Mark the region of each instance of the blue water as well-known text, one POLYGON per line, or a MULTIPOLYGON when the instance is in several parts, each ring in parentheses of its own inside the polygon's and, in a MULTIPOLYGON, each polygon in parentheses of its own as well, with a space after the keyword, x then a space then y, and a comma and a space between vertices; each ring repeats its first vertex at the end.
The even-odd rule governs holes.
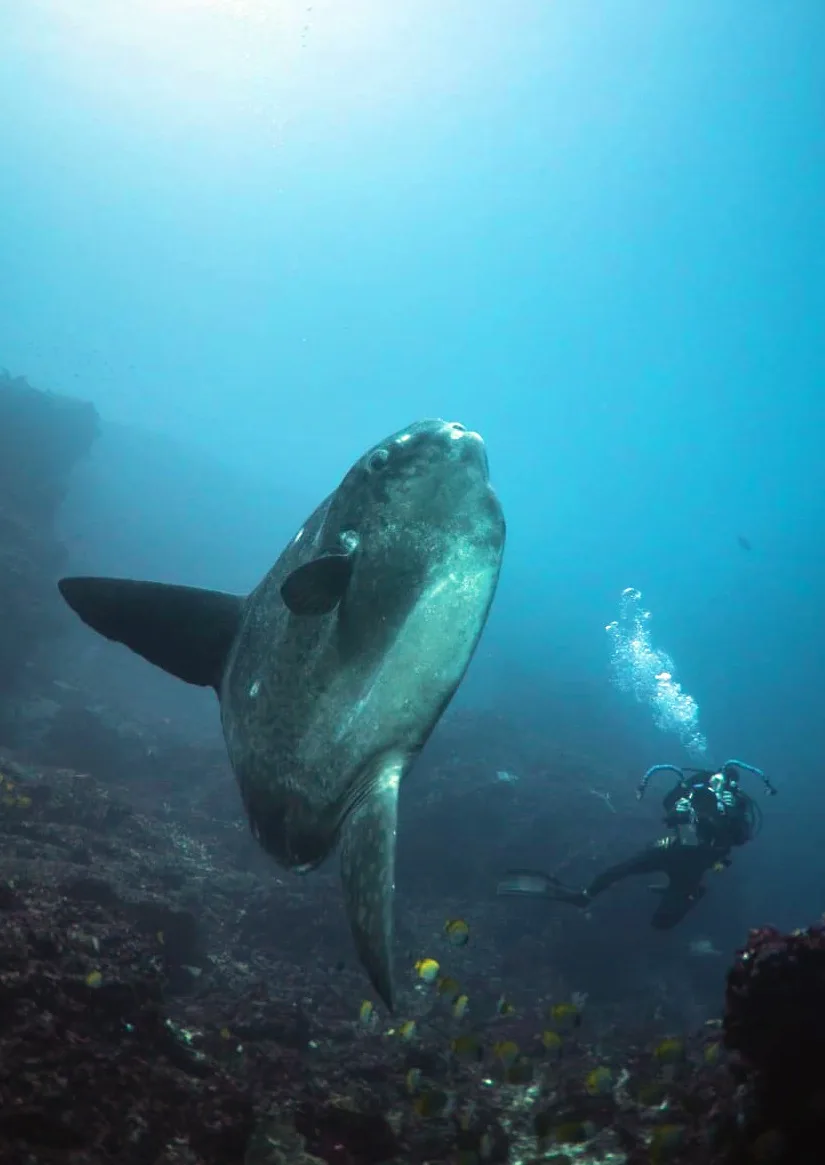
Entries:
MULTIPOLYGON (((0 8, 0 363, 41 387, 94 399, 105 420, 158 431, 246 481, 228 505, 223 470, 204 468, 196 483, 203 506, 197 583, 251 585, 286 536, 364 448, 417 417, 437 413, 482 431, 510 529, 499 600, 467 689, 494 701, 517 688, 535 709, 561 684, 608 681, 611 664, 605 625, 618 616, 621 590, 639 587, 715 758, 738 755, 770 771, 780 790, 757 846, 743 856, 766 913, 801 922, 821 911, 823 584, 825 229, 825 7, 817 0, 785 6, 761 0, 515 0, 505 3, 381 0, 32 0, 0 8), (284 497, 284 512, 269 526, 270 497, 284 497), (206 548, 223 509, 218 529, 234 543, 206 548)), ((686 759, 677 734, 660 733, 657 761, 686 759)), ((626 694, 627 722, 643 731, 653 712, 626 694)))

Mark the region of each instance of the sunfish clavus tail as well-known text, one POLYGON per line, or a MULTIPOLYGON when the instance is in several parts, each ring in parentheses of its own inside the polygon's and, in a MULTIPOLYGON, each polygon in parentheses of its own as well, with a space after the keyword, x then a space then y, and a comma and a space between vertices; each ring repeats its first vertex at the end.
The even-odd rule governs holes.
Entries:
POLYGON ((254 835, 282 866, 303 872, 318 866, 341 839, 341 868, 346 909, 358 955, 379 995, 391 1010, 394 998, 392 956, 395 847, 399 787, 463 677, 485 625, 498 580, 505 539, 504 517, 490 483, 482 438, 458 424, 429 420, 411 425, 365 453, 304 524, 254 591, 246 597, 179 586, 119 579, 69 578, 60 581, 61 595, 87 625, 189 683, 213 687, 219 695, 225 741, 254 835))

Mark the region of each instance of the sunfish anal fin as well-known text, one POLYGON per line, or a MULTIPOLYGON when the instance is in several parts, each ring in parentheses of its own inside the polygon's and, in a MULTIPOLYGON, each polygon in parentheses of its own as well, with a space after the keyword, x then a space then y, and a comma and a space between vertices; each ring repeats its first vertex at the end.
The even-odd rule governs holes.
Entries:
POLYGON ((219 689, 227 657, 240 625, 244 601, 241 596, 198 588, 114 578, 70 577, 59 580, 58 586, 62 596, 83 622, 108 639, 122 643, 154 665, 191 684, 219 689))
POLYGON ((394 919, 393 911, 398 794, 402 767, 395 761, 390 765, 384 766, 368 793, 357 803, 344 824, 342 838, 341 868, 345 905, 357 953, 376 991, 391 1013, 394 1007, 393 951, 394 919))

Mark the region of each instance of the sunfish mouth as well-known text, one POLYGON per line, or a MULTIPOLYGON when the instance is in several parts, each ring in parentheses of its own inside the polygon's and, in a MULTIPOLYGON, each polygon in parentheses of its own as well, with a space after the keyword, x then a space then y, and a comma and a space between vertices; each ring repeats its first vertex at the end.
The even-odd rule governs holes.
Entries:
POLYGON ((478 431, 469 429, 459 422, 452 421, 448 422, 444 421, 442 432, 447 433, 451 441, 461 442, 463 447, 465 456, 470 460, 479 462, 483 468, 484 477, 489 484, 489 466, 484 439, 478 431))
POLYGON ((484 441, 480 433, 477 431, 469 429, 459 422, 452 421, 450 422, 445 422, 445 426, 450 432, 451 438, 455 440, 465 439, 469 439, 477 441, 483 445, 484 441))

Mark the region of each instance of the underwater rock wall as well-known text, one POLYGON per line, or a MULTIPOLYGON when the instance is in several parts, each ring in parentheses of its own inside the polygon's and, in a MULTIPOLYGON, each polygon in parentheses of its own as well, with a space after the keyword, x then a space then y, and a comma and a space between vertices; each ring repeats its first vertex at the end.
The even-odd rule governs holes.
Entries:
MULTIPOLYGON (((0 611, 0 701, 19 691, 29 668, 50 639, 58 635, 62 623, 59 599, 54 583, 66 553, 55 529, 55 519, 67 491, 72 469, 89 451, 98 434, 99 420, 93 404, 37 390, 23 378, 0 371, 0 611)), ((0 726, 5 716, 0 702, 0 726)))

